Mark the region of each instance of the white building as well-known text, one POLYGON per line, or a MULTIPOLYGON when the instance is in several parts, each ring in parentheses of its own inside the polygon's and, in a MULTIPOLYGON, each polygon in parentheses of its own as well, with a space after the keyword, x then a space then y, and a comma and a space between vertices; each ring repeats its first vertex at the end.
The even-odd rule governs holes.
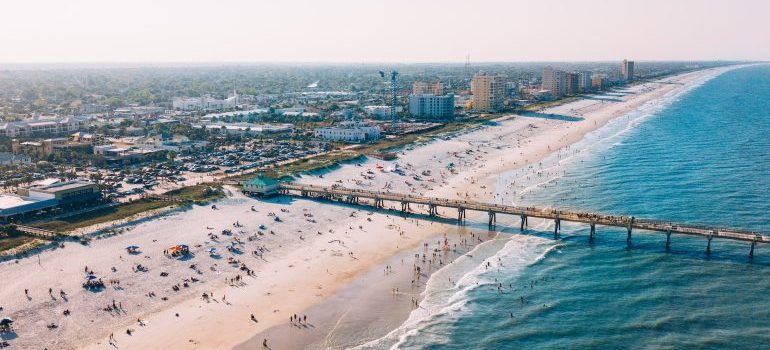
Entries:
POLYGON ((391 118, 391 107, 383 105, 375 105, 371 106, 364 106, 364 113, 368 116, 372 118, 391 118))
POLYGON ((208 96, 193 98, 188 97, 174 98, 172 104, 173 108, 176 110, 192 111, 197 110, 204 110, 211 111, 235 108, 238 104, 238 95, 235 90, 232 95, 225 99, 215 99, 208 96))
POLYGON ((86 126, 86 121, 81 117, 36 117, 27 120, 4 123, 0 123, 0 135, 10 137, 42 136, 47 135, 70 134, 86 126))
POLYGON ((342 122, 338 127, 332 127, 316 128, 314 132, 315 136, 329 140, 336 141, 340 141, 354 143, 367 142, 376 140, 380 138, 380 131, 379 127, 366 124, 352 120, 342 122))
POLYGON ((0 152, 0 165, 24 164, 31 164, 32 160, 30 156, 23 154, 14 154, 10 152, 0 152))
POLYGON ((204 129, 210 132, 231 135, 256 135, 289 132, 293 132, 293 124, 288 123, 278 124, 258 124, 241 122, 243 123, 208 123, 191 125, 194 129, 204 129))
POLYGON ((454 95, 452 94, 438 96, 430 94, 423 95, 409 95, 409 113, 413 116, 417 117, 440 118, 451 118, 454 114, 454 95))
POLYGON ((592 72, 590 71, 582 71, 578 73, 579 75, 579 87, 578 87, 580 91, 588 91, 592 90, 592 72))

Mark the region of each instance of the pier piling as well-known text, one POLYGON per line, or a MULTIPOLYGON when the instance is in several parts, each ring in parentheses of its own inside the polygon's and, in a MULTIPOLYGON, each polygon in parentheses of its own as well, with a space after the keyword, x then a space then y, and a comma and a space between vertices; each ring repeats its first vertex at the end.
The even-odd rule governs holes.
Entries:
POLYGON ((527 225, 527 217, 526 215, 522 215, 520 216, 521 220, 521 224, 520 231, 523 231, 525 226, 527 225))
POLYGON ((707 244, 706 255, 710 255, 710 249, 711 243, 713 236, 713 230, 707 237, 708 242, 707 244))
POLYGON ((670 249, 670 245, 671 229, 668 229, 666 232, 666 250, 668 251, 670 249))
POLYGON ((493 229, 496 223, 496 213, 492 211, 490 211, 488 212, 489 218, 489 226, 490 230, 493 229))
POLYGON ((631 217, 629 221, 628 220, 627 233, 627 247, 629 247, 630 249, 632 242, 632 228, 634 223, 635 217, 631 217))

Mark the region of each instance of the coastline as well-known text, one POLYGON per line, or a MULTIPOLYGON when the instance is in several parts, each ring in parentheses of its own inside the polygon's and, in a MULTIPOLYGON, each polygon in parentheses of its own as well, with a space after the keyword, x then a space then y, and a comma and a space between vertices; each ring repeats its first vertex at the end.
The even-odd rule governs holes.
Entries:
MULTIPOLYGON (((406 307, 407 303, 392 297, 385 297, 387 291, 383 284, 393 288, 408 285, 408 277, 401 276, 400 280, 387 282, 383 281, 374 281, 378 271, 402 257, 411 255, 402 252, 373 269, 327 299, 306 309, 303 313, 321 315, 310 331, 300 327, 277 325, 256 335, 249 340, 237 346, 236 349, 250 349, 260 346, 263 339, 277 339, 275 343, 278 348, 339 349, 354 347, 358 349, 376 349, 383 348, 385 337, 394 338, 398 336, 399 327, 404 328, 407 321, 417 322, 412 318, 421 318, 427 315, 412 317, 414 313, 427 312, 422 306, 406 307), (349 310, 369 310, 365 317, 354 318, 354 321, 346 320, 349 310), (348 333, 340 337, 334 333, 348 333), (366 296, 366 300, 358 299, 362 296, 366 296), (342 313, 334 311, 348 310, 342 313), (349 334, 356 334, 355 338, 349 334)), ((511 235, 504 233, 505 228, 489 231, 482 225, 476 225, 476 230, 489 239, 486 243, 497 241, 497 250, 477 255, 478 260, 475 264, 480 264, 486 259, 505 247, 505 243, 510 241, 511 235)), ((426 297, 428 281, 436 278, 435 273, 447 268, 465 254, 456 254, 448 258, 449 263, 436 270, 432 270, 424 284, 411 288, 410 294, 417 294, 422 302, 426 297)), ((639 107, 638 105, 606 119, 590 131, 582 134, 580 138, 570 140, 566 147, 579 141, 589 133, 597 130, 614 120, 639 107)), ((569 114, 575 114, 571 104, 577 104, 583 100, 549 108, 545 111, 560 114, 564 113, 565 106, 569 107, 569 114)), ((496 195, 501 195, 505 190, 502 180, 497 181, 495 195, 488 191, 484 197, 476 199, 488 200, 496 195)), ((695 87, 729 69, 721 69, 716 73, 686 88, 695 87)), ((543 161, 558 155, 560 148, 543 156, 535 161, 543 161)), ((442 233, 436 233, 424 242, 434 242, 442 238, 442 233)), ((470 229, 465 226, 458 226, 452 234, 459 234, 470 229)), ((536 182, 523 186, 523 191, 528 191, 537 186, 536 182)), ((478 215, 468 220, 483 223, 485 218, 478 215)), ((442 289, 450 290, 451 280, 448 286, 445 281, 438 282, 442 289)), ((548 251, 558 246, 554 245, 546 249, 536 260, 544 258, 548 251)), ((516 116, 499 117, 496 121, 507 120, 516 116)), ((513 167, 502 172, 511 172, 524 167, 513 167)), ((682 91, 672 90, 665 93, 682 93, 682 91)), ((655 99, 645 101, 656 103, 655 99)), ((469 254, 473 251, 474 247, 470 247, 469 254)), ((661 93, 656 98, 663 98, 661 93)))
MULTIPOLYGON (((40 347, 44 346, 108 348, 106 337, 113 331, 121 348, 232 348, 276 327, 287 327, 287 317, 293 314, 308 314, 312 323, 316 314, 327 314, 322 310, 338 310, 341 298, 352 290, 363 295, 388 295, 388 283, 367 283, 396 257, 412 254, 415 248, 457 228, 452 219, 430 222, 394 216, 390 213, 336 204, 330 205, 299 199, 253 200, 236 194, 216 203, 224 208, 216 212, 206 207, 196 207, 189 211, 139 224, 124 236, 95 243, 93 248, 71 247, 41 256, 40 267, 58 266, 60 271, 40 269, 37 262, 27 258, 12 267, 24 272, 23 277, 7 263, 0 265, 0 279, 14 281, 0 292, 0 299, 11 301, 4 307, 12 312, 20 306, 33 304, 31 321, 21 321, 19 336, 32 341, 19 346, 40 347), (206 232, 202 227, 230 227, 237 220, 252 232, 265 223, 277 232, 276 239, 266 235, 262 244, 271 246, 266 261, 247 260, 258 276, 234 288, 223 280, 240 272, 224 268, 225 262, 213 263, 214 272, 204 276, 205 281, 179 293, 167 292, 170 284, 157 276, 159 270, 168 270, 177 281, 192 274, 186 264, 156 256, 164 247, 184 240, 195 246, 196 263, 211 265, 204 257, 206 232), (64 307, 21 298, 18 291, 32 285, 38 295, 49 287, 51 278, 61 277, 59 288, 77 291, 84 264, 98 267, 106 277, 128 280, 127 288, 168 294, 170 300, 163 302, 120 290, 109 290, 97 296, 82 293, 69 302, 83 307, 84 314, 116 296, 132 306, 122 315, 102 320, 94 315, 74 316, 57 330, 53 344, 46 341, 45 329, 29 332, 54 314, 47 310, 64 307), (147 248, 147 256, 127 257, 113 277, 106 271, 124 246, 133 242, 147 248), (152 267, 152 277, 122 271, 139 262, 145 262, 152 267), (227 294, 227 302, 203 302, 198 295, 211 290, 217 296, 227 294), (270 223, 264 214, 271 211, 281 214, 284 223, 270 223), (126 328, 135 328, 133 335, 122 334, 126 328), (259 322, 249 322, 249 314, 255 314, 259 322), (249 212, 249 205, 257 207, 257 212, 249 212), (136 326, 139 317, 146 326, 136 326), (313 222, 304 214, 312 214, 313 222)), ((577 121, 517 116, 480 130, 405 150, 399 162, 415 164, 410 170, 444 169, 450 159, 457 164, 457 174, 434 175, 435 183, 409 185, 393 174, 377 174, 376 180, 355 182, 361 172, 384 161, 370 160, 361 166, 346 165, 320 178, 305 176, 298 181, 313 183, 343 182, 346 187, 377 188, 387 186, 395 191, 428 193, 438 196, 495 199, 499 174, 514 169, 524 169, 618 117, 681 86, 674 84, 645 83, 628 89, 633 91, 620 102, 608 102, 585 99, 552 108, 541 113, 573 116, 577 121)), ((408 299, 396 298, 376 305, 385 307, 398 304, 388 315, 374 314, 370 316, 388 318, 381 324, 397 325, 411 313, 408 299)), ((663 79, 685 84, 726 69, 722 67, 663 79)), ((307 344, 315 344, 327 335, 315 332, 309 338, 291 336, 307 344)), ((349 327, 365 327, 367 320, 363 317, 349 327)), ((373 327, 372 339, 383 332, 385 327, 373 327)), ((420 289, 409 292, 423 295, 420 289)), ((450 219, 453 213, 441 213, 450 219)), ((470 225, 474 232, 483 230, 470 225)))

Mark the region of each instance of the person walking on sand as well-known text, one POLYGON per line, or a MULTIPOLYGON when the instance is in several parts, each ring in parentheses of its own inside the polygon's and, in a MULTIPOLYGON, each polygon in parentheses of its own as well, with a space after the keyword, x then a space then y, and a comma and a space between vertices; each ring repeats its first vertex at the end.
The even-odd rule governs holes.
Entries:
POLYGON ((263 346, 264 348, 268 348, 267 341, 266 337, 263 341, 263 346))

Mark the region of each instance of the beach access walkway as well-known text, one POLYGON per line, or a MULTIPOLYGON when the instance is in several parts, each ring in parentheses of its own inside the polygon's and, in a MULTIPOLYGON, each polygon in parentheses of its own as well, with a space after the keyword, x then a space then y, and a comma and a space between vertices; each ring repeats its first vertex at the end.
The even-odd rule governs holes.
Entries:
POLYGON ((529 217, 554 220, 554 236, 558 237, 562 221, 590 224, 589 241, 594 239, 597 225, 626 228, 627 234, 627 244, 630 248, 632 241, 632 231, 635 229, 666 233, 666 247, 669 247, 672 233, 702 237, 708 239, 706 252, 710 254, 712 238, 719 238, 750 242, 749 257, 753 257, 756 243, 770 243, 770 237, 754 231, 728 228, 676 223, 658 220, 642 219, 632 216, 612 215, 565 210, 515 206, 474 201, 421 196, 388 192, 346 188, 338 185, 326 186, 291 183, 281 183, 278 188, 279 194, 341 201, 352 204, 366 204, 383 209, 385 201, 400 203, 403 214, 411 211, 410 205, 420 205, 427 207, 429 216, 438 216, 438 207, 456 209, 458 223, 462 224, 465 220, 467 210, 488 213, 490 230, 495 226, 497 214, 515 215, 520 217, 520 227, 523 232, 529 217), (363 203, 361 199, 368 200, 363 203))

